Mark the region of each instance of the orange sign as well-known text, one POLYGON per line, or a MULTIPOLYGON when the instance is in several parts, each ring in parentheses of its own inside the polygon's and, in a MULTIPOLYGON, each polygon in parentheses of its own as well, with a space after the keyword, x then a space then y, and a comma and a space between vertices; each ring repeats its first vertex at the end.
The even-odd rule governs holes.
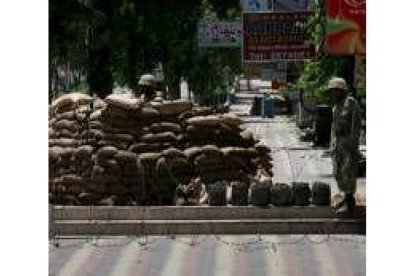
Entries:
POLYGON ((366 0, 328 0, 326 9, 327 13, 327 21, 325 43, 327 53, 333 55, 346 55, 365 54, 366 50, 366 0))

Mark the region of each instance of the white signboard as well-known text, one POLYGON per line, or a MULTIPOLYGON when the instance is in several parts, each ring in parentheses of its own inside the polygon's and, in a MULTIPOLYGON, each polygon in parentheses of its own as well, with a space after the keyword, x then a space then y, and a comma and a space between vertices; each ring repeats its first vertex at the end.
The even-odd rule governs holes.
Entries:
POLYGON ((242 26, 241 22, 214 22, 200 21, 198 24, 197 41, 199 47, 240 47, 242 42, 242 26))
POLYGON ((241 2, 242 8, 244 12, 269 12, 273 11, 273 1, 275 0, 241 0, 241 2))
POLYGON ((282 9, 282 10, 293 11, 306 11, 308 7, 308 0, 276 0, 276 10, 277 10, 281 11, 281 6, 282 7, 285 9, 282 9))

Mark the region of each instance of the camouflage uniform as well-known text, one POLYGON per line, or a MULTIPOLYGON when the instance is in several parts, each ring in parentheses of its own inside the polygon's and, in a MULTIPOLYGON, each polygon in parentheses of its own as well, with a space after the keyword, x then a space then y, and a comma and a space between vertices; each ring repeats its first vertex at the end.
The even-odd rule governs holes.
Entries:
POLYGON ((360 109, 355 99, 348 95, 344 100, 334 106, 333 111, 333 118, 331 138, 331 144, 333 167, 333 172, 339 188, 342 192, 354 194, 356 189, 356 182, 358 169, 359 147, 359 136, 361 121, 360 109))

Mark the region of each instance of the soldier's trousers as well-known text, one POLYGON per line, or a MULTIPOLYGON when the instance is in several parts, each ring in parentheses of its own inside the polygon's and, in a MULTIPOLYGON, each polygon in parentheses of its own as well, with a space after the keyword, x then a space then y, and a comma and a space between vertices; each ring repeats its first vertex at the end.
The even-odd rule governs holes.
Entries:
POLYGON ((344 148, 337 148, 332 155, 333 169, 333 173, 338 185, 339 190, 345 193, 350 193, 354 194, 356 189, 356 184, 358 169, 358 155, 357 151, 344 148))

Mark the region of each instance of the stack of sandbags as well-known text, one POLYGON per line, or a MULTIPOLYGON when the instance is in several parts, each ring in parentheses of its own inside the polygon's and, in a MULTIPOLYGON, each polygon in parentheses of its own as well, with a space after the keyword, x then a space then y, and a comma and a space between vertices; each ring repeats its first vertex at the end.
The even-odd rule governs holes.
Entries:
POLYGON ((65 95, 52 102, 49 109, 50 116, 49 121, 49 175, 51 202, 61 202, 69 204, 75 204, 79 203, 79 195, 87 191, 89 188, 83 176, 92 170, 92 161, 88 154, 94 149, 84 141, 81 134, 85 126, 84 124, 87 119, 90 106, 93 102, 93 98, 85 94, 79 93, 74 93, 65 95))
POLYGON ((243 121, 237 116, 230 114, 216 115, 211 108, 194 106, 189 101, 167 101, 159 100, 145 103, 129 95, 112 94, 103 99, 94 99, 84 94, 72 93, 55 100, 50 107, 51 114, 49 130, 50 143, 49 154, 51 193, 54 202, 69 202, 76 204, 172 204, 176 188, 181 184, 186 185, 193 179, 200 177, 203 183, 209 184, 224 180, 233 181, 240 181, 243 174, 254 175, 259 166, 271 175, 270 149, 256 141, 251 132, 243 128, 243 121), (62 195, 68 195, 71 200, 63 200, 62 195), (71 193, 67 186, 71 186, 71 193))

